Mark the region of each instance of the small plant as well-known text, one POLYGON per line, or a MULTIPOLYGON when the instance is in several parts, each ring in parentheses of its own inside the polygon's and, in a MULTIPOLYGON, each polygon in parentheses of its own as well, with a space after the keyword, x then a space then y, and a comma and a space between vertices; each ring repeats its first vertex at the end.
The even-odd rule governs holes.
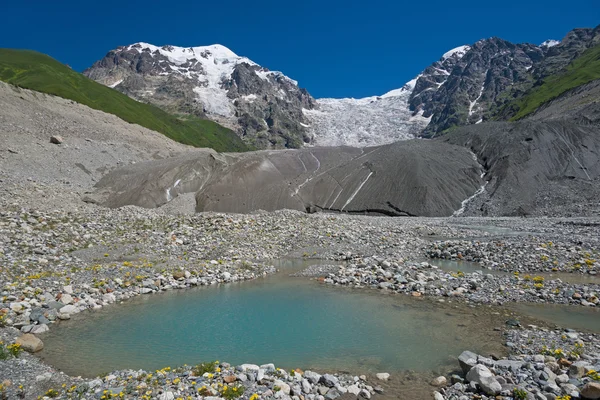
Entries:
POLYGON ((9 352, 13 357, 18 358, 22 351, 21 345, 17 343, 14 343, 7 346, 8 353, 9 352))
POLYGON ((250 400, 258 400, 259 396, 257 393, 255 393, 251 395, 249 399, 250 400))
POLYGON ((211 393, 207 387, 203 385, 203 386, 198 389, 198 393, 199 395, 204 397, 212 395, 211 394, 211 393))
POLYGON ((219 391, 220 394, 224 399, 229 400, 235 399, 243 395, 244 391, 244 387, 240 385, 229 386, 225 385, 224 384, 219 391))
POLYGON ((527 391, 523 389, 519 388, 514 388, 513 391, 513 396, 515 400, 523 400, 527 399, 527 391))
POLYGON ((556 400, 571 400, 571 396, 567 395, 563 395, 565 396, 559 396, 554 399, 556 400))
POLYGON ((541 276, 535 276, 533 279, 534 282, 536 283, 540 283, 544 282, 544 278, 541 276))
POLYGON ((202 363, 195 366, 192 370, 193 375, 196 376, 202 376, 206 373, 213 373, 216 371, 218 363, 217 361, 213 361, 213 362, 202 363))
POLYGON ((594 370, 590 370, 586 375, 587 376, 591 378, 591 379, 596 381, 600 381, 600 373, 594 370))
POLYGON ((574 348, 571 352, 572 355, 578 357, 580 357, 584 352, 584 346, 582 343, 576 342, 574 348))
POLYGON ((57 390, 50 388, 45 394, 46 397, 54 398, 58 397, 59 393, 57 390))

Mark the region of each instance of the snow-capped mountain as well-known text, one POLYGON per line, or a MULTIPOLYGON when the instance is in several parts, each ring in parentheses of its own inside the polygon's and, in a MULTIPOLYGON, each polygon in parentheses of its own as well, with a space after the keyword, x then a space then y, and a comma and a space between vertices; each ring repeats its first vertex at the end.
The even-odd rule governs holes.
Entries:
POLYGON ((376 96, 359 99, 317 99, 318 109, 304 110, 305 115, 312 121, 309 128, 314 144, 324 146, 346 145, 351 146, 367 146, 384 144, 413 138, 420 134, 430 122, 432 115, 426 108, 427 103, 432 95, 443 85, 451 74, 452 67, 470 50, 470 46, 463 45, 446 52, 441 59, 425 70, 418 76, 399 89, 393 90, 381 96, 376 96))
POLYGON ((298 147, 309 140, 304 127, 308 123, 301 109, 313 109, 315 100, 293 80, 281 73, 263 68, 248 58, 239 56, 224 46, 220 45, 187 48, 172 46, 159 47, 148 43, 137 43, 110 51, 106 56, 83 73, 89 77, 141 101, 150 102, 174 113, 193 114, 215 120, 235 130, 250 143, 262 148, 275 147, 298 147))
POLYGON ((420 136, 429 137, 438 136, 454 126, 477 124, 493 118, 506 119, 512 117, 511 108, 505 106, 522 96, 544 78, 561 70, 587 49, 600 43, 600 27, 593 29, 576 29, 568 33, 562 41, 548 40, 540 45, 516 44, 497 38, 484 39, 470 45, 463 45, 448 51, 411 81, 383 95, 357 99, 314 99, 292 79, 279 72, 271 71, 221 45, 187 48, 171 46, 158 47, 147 43, 139 43, 114 49, 84 73, 91 78, 140 100, 152 103, 176 114, 192 114, 211 119, 234 129, 246 142, 259 148, 296 148, 305 145, 333 146, 338 145, 361 146, 379 145, 420 136))

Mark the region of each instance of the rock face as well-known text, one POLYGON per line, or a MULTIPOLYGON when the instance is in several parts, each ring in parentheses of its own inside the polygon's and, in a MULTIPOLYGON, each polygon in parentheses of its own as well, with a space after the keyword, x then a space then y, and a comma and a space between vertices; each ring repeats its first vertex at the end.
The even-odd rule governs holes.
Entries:
POLYGON ((15 342, 20 345, 26 351, 32 353, 38 352, 42 350, 44 346, 42 341, 38 338, 32 334, 24 334, 17 338, 15 342))
POLYGON ((396 142, 390 145, 362 149, 347 147, 321 148, 281 151, 264 151, 240 154, 219 154, 208 151, 193 152, 180 157, 127 166, 107 175, 98 183, 96 192, 87 199, 111 207, 133 204, 145 207, 157 207, 184 193, 196 193, 196 211, 249 212, 260 210, 270 211, 284 208, 310 212, 323 210, 327 211, 396 216, 420 215, 433 216, 450 215, 459 208, 463 199, 473 195, 482 184, 480 167, 467 149, 435 141, 414 141, 396 142))
POLYGON ((245 141, 260 148, 297 148, 310 141, 305 127, 308 122, 301 110, 315 108, 314 99, 293 80, 278 72, 270 71, 220 45, 186 48, 171 46, 158 47, 147 43, 137 43, 112 50, 102 59, 84 72, 86 76, 141 101, 149 102, 176 114, 192 114, 214 120, 235 129, 245 141))
POLYGON ((580 126, 564 121, 540 122, 525 121, 516 123, 487 123, 479 125, 459 128, 442 140, 470 148, 485 167, 485 179, 488 183, 482 193, 467 207, 467 215, 497 215, 514 216, 537 215, 595 215, 600 209, 600 165, 597 155, 600 151, 600 129, 593 126, 580 126))

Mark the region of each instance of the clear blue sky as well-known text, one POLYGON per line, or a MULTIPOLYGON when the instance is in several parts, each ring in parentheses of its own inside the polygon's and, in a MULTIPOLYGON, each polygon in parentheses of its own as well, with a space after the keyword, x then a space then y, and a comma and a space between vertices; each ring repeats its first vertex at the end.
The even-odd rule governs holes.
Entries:
POLYGON ((454 1, 350 0, 286 0, 149 1, 107 0, 98 2, 63 0, 55 1, 41 0, 19 1, 4 1, 0 26, 0 47, 26 48, 44 52, 81 72, 116 46, 142 41, 158 45, 169 44, 189 47, 218 43, 272 70, 279 70, 297 81, 315 97, 361 97, 380 94, 401 86, 451 48, 489 37, 496 36, 515 42, 540 43, 547 39, 560 39, 571 29, 577 27, 594 27, 600 23, 600 0, 559 1, 555 0, 454 1))

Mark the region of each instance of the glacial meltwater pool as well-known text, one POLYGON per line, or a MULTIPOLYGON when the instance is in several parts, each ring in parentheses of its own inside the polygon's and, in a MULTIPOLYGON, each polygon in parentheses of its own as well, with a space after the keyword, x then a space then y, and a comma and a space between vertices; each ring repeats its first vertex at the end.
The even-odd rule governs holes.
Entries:
MULTIPOLYGON (((505 318, 486 311, 402 295, 385 295, 376 290, 333 287, 305 278, 288 277, 290 273, 306 267, 311 262, 299 261, 279 264, 283 271, 267 278, 253 281, 139 296, 120 305, 109 306, 99 311, 75 315, 70 321, 61 322, 43 337, 45 348, 40 355, 50 364, 67 373, 78 375, 93 376, 124 368, 155 370, 166 366, 189 365, 216 359, 234 364, 274 362, 280 368, 297 368, 336 371, 369 372, 412 370, 432 370, 444 365, 456 366, 455 359, 465 348, 484 353, 500 351, 501 337, 493 328, 502 324, 505 318)), ((320 264, 328 264, 323 261, 311 261, 320 264)))

